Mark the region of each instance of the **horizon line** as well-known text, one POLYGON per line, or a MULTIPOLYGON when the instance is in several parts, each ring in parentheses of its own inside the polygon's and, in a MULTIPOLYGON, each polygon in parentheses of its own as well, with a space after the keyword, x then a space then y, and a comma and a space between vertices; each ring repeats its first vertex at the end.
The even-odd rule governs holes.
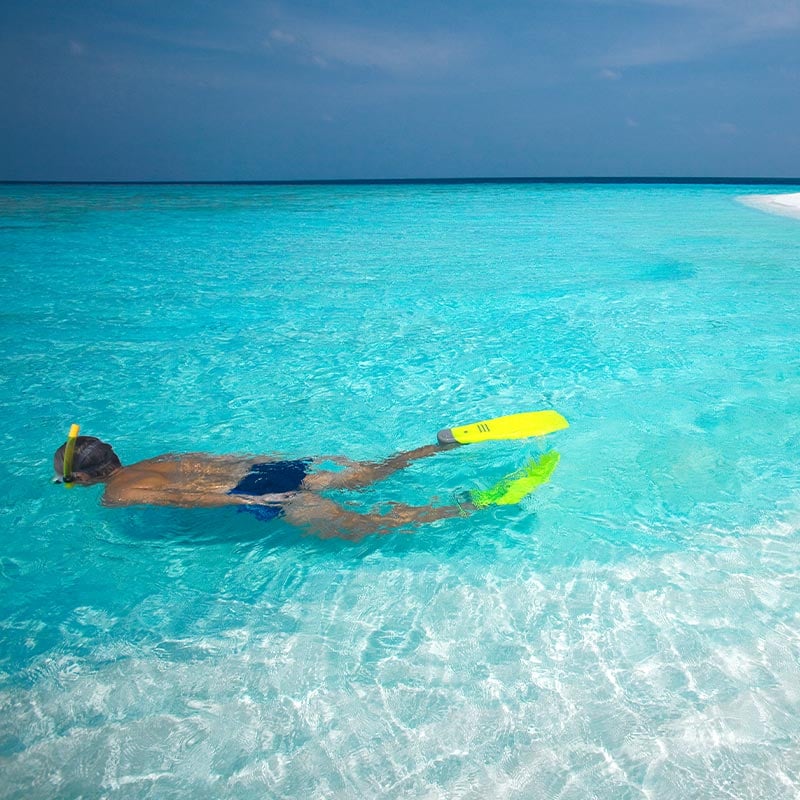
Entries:
POLYGON ((572 184, 585 183, 608 184, 666 184, 749 185, 800 185, 800 177, 726 176, 559 176, 541 176, 537 177, 449 177, 439 178, 421 177, 409 178, 267 179, 223 180, 99 180, 77 179, 55 180, 10 180, 0 179, 0 185, 177 185, 249 185, 280 186, 303 185, 381 185, 404 184, 498 184, 508 183, 525 184, 572 184))

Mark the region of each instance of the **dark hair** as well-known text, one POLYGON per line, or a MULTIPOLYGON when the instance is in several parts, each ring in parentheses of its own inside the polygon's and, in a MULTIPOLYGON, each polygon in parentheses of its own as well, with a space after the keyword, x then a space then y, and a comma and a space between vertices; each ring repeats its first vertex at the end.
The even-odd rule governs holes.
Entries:
MULTIPOLYGON (((123 466, 110 445, 93 436, 77 436, 72 465, 72 473, 83 472, 92 480, 101 480, 123 466)), ((54 453, 54 467, 57 475, 63 475, 64 455, 66 447, 66 442, 54 453)))

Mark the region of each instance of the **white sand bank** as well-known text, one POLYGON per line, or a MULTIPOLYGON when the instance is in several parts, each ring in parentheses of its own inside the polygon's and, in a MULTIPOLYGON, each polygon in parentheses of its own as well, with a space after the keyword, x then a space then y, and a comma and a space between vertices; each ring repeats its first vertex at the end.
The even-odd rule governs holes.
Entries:
POLYGON ((762 195, 746 195, 736 198, 741 202, 747 205, 769 213, 793 217, 800 219, 800 193, 790 193, 788 194, 762 195))

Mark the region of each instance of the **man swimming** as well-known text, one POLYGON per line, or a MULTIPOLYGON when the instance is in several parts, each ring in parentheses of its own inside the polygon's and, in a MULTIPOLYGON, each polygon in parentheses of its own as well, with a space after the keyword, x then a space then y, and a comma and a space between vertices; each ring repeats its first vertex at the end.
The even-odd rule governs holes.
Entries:
POLYGON ((57 482, 86 485, 105 483, 102 503, 107 506, 153 505, 191 508, 235 505, 249 511, 262 520, 282 516, 287 522, 326 538, 336 536, 356 540, 370 533, 383 533, 405 526, 422 524, 466 514, 486 505, 515 503, 547 479, 557 463, 558 455, 546 461, 548 453, 537 463, 483 492, 470 492, 468 500, 444 506, 411 506, 394 502, 386 514, 353 512, 320 494, 329 490, 362 488, 385 478, 413 462, 459 446, 456 442, 424 446, 397 454, 381 462, 359 462, 340 457, 281 460, 266 456, 243 457, 210 455, 201 453, 167 454, 124 466, 110 445, 95 437, 76 436, 71 446, 69 440, 55 452, 54 461, 57 482), (323 469, 324 461, 344 467, 339 471, 323 469))

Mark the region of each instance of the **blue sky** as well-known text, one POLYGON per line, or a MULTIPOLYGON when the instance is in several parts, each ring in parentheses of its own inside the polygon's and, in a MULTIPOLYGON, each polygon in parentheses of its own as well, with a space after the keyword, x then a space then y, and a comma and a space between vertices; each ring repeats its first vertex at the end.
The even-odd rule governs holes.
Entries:
POLYGON ((538 0, 491 3, 468 0, 302 2, 179 0, 72 0, 68 2, 4 0, 0 8, 0 180, 274 180, 365 178, 578 176, 800 176, 800 0, 538 0))

